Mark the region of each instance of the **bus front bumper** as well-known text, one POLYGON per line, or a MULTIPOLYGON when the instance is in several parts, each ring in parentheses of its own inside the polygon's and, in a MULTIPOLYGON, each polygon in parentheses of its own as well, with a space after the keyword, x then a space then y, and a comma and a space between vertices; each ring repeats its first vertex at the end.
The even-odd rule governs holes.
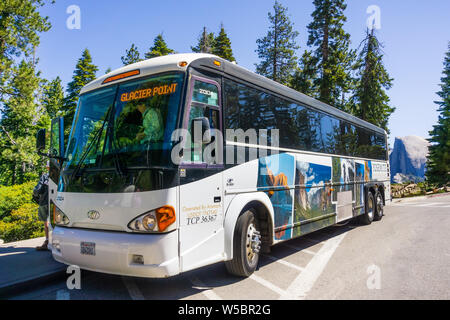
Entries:
POLYGON ((174 231, 166 234, 137 234, 57 227, 53 230, 52 239, 52 255, 56 261, 69 265, 75 265, 83 269, 99 272, 122 275, 142 277, 159 278, 172 276, 179 273, 178 242, 178 232, 174 231), (81 242, 85 243, 94 244, 94 255, 81 254, 81 242), (136 256, 142 256, 144 260, 136 263, 136 256))

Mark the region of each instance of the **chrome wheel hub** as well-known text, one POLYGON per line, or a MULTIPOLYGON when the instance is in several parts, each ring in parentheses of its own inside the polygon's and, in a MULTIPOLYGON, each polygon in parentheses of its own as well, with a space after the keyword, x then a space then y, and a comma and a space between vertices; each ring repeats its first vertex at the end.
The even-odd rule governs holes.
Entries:
POLYGON ((369 201, 368 206, 368 211, 367 213, 371 220, 373 219, 374 215, 373 201, 369 201))
POLYGON ((259 231, 257 231, 253 223, 251 223, 248 227, 247 231, 246 246, 246 254, 248 263, 252 265, 256 260, 257 255, 260 251, 261 245, 261 236, 259 231))
POLYGON ((381 197, 378 197, 377 200, 377 212, 379 216, 382 216, 383 214, 383 205, 381 197))

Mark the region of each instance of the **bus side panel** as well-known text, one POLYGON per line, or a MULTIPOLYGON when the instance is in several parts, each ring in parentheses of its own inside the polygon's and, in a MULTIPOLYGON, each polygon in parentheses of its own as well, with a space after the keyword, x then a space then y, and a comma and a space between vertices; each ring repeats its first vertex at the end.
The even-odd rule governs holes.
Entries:
POLYGON ((355 160, 355 207, 354 214, 355 216, 359 215, 364 214, 365 210, 364 185, 367 177, 365 173, 366 172, 365 168, 368 167, 367 161, 355 160))
POLYGON ((388 168, 387 162, 379 161, 372 161, 372 179, 375 181, 381 181, 384 187, 384 197, 385 201, 390 201, 390 178, 388 174, 389 166, 388 168))
POLYGON ((294 237, 306 234, 330 225, 335 224, 335 215, 336 209, 331 196, 332 162, 330 156, 321 156, 302 154, 297 154, 296 159, 295 198, 294 237))
POLYGON ((271 201, 274 211, 274 241, 277 242, 290 239, 328 226, 336 223, 336 207, 332 200, 331 193, 332 165, 331 157, 314 155, 282 153, 259 159, 258 178, 257 187, 258 191, 264 191, 271 201))
POLYGON ((274 231, 275 240, 286 240, 292 238, 294 191, 293 187, 295 179, 295 156, 286 153, 268 156, 259 159, 258 168, 258 174, 257 187, 258 191, 264 191, 269 198, 272 204, 274 212, 274 223, 275 233, 274 231))

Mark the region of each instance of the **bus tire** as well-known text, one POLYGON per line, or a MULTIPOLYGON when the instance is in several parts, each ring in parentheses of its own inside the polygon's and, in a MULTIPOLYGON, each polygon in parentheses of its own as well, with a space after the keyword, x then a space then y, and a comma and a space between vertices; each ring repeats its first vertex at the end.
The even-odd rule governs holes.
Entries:
POLYGON ((364 214, 360 216, 359 220, 361 224, 366 225, 370 225, 374 219, 375 209, 375 200, 372 192, 368 191, 367 193, 367 197, 365 205, 365 212, 364 214))
POLYGON ((375 208, 374 217, 374 221, 380 221, 382 218, 384 214, 384 208, 382 194, 378 191, 376 194, 375 201, 376 205, 375 208))
POLYGON ((241 277, 249 277, 256 269, 258 264, 260 248, 261 248, 261 236, 259 230, 259 226, 253 210, 248 210, 239 216, 236 224, 233 241, 233 259, 224 263, 229 273, 241 277))

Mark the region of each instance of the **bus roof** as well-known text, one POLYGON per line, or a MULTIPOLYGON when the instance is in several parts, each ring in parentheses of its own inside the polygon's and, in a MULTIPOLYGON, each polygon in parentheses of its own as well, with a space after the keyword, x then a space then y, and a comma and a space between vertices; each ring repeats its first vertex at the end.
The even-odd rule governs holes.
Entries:
POLYGON ((158 57, 135 63, 122 67, 100 77, 92 81, 82 88, 80 94, 97 89, 108 84, 113 83, 115 84, 135 78, 139 78, 143 76, 170 71, 185 71, 193 60, 204 58, 219 58, 211 54, 195 53, 188 53, 186 54, 175 54, 158 57), (108 83, 102 84, 105 80, 116 75, 118 75, 138 69, 140 73, 134 76, 125 78, 108 83), (186 65, 182 67, 178 64, 181 62, 186 62, 186 65))
POLYGON ((119 68, 92 81, 82 88, 81 93, 83 93, 100 88, 105 80, 111 77, 135 70, 139 69, 139 74, 111 82, 118 83, 143 76, 170 71, 185 71, 189 66, 227 75, 237 79, 241 79, 262 89, 268 90, 292 100, 297 101, 318 110, 348 121, 356 125, 370 129, 384 135, 387 134, 385 130, 372 124, 297 91, 253 72, 243 67, 211 54, 199 53, 188 53, 184 54, 174 54, 150 59, 119 68), (180 66, 179 62, 186 62, 186 66, 180 66), (214 64, 214 61, 219 61, 221 65, 214 64))

